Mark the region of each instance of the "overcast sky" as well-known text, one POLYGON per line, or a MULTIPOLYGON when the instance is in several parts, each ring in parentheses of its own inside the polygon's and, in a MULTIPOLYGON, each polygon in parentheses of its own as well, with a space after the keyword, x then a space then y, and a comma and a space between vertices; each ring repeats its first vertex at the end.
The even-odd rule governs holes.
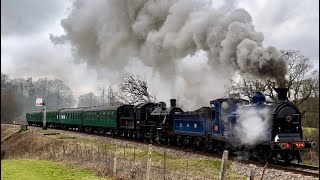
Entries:
MULTIPOLYGON (((105 72, 104 76, 91 69, 87 68, 86 64, 76 63, 68 46, 55 46, 49 39, 49 34, 59 35, 65 33, 60 24, 61 19, 65 18, 69 13, 72 2, 71 0, 1 0, 1 72, 7 74, 11 77, 32 77, 36 79, 40 77, 57 78, 64 80, 71 88, 76 96, 92 91, 97 92, 99 87, 111 85, 116 85, 116 80, 107 77, 112 77, 112 72, 105 72)), ((269 45, 275 46, 279 49, 289 49, 300 50, 305 57, 310 57, 317 69, 319 65, 319 0, 261 0, 257 1, 247 0, 234 1, 232 6, 225 6, 226 9, 243 8, 251 14, 256 31, 264 33, 264 46, 269 45)), ((139 74, 145 78, 147 77, 146 72, 138 70, 145 67, 140 64, 136 65, 131 65, 125 68, 127 71, 139 74)), ((214 8, 219 8, 226 4, 224 0, 212 0, 214 8)))

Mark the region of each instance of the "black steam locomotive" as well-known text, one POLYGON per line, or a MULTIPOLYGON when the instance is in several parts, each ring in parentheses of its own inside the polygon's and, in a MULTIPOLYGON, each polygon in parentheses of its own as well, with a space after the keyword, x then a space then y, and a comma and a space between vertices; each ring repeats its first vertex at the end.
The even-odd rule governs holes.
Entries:
MULTIPOLYGON (((244 153, 257 158, 262 162, 272 160, 282 160, 289 162, 296 160, 301 161, 300 155, 300 151, 308 149, 315 146, 315 142, 312 142, 304 140, 301 126, 301 114, 298 108, 288 100, 286 96, 288 89, 284 88, 277 88, 278 100, 273 103, 267 103, 263 93, 258 92, 253 96, 251 104, 245 99, 225 98, 217 99, 210 102, 210 107, 203 107, 197 110, 190 112, 185 112, 180 108, 176 106, 176 99, 171 99, 169 108, 164 102, 154 103, 142 103, 135 106, 131 105, 120 105, 96 107, 62 109, 54 111, 47 111, 48 125, 53 128, 75 128, 81 131, 95 131, 101 133, 110 133, 114 136, 121 136, 154 143, 166 144, 172 146, 189 147, 204 151, 215 151, 220 154, 226 149, 234 153, 244 153), (243 143, 243 134, 247 133, 248 129, 241 129, 242 123, 251 117, 250 113, 247 117, 243 112, 254 112, 258 120, 269 126, 262 132, 258 132, 260 136, 253 141, 250 141, 250 137, 243 143), (262 113, 263 109, 268 109, 262 113)), ((42 112, 29 112, 26 117, 29 124, 42 125, 42 112)), ((250 130, 260 131, 256 126, 255 119, 250 122, 250 130)))

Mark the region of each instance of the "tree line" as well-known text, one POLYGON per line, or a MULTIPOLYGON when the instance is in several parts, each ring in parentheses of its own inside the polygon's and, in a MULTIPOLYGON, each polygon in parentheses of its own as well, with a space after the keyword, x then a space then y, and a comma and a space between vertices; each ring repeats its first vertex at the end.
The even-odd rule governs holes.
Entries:
MULTIPOLYGON (((90 92, 80 95, 78 98, 77 104, 70 88, 66 85, 64 81, 57 79, 52 80, 45 78, 41 78, 34 82, 32 78, 15 78, 11 79, 7 74, 1 73, 1 122, 8 122, 17 118, 24 119, 24 112, 35 110, 35 101, 37 97, 42 97, 47 103, 47 109, 57 109, 76 106, 81 107, 86 107, 98 105, 119 104, 119 103, 128 104, 136 104, 146 102, 155 102, 156 96, 151 93, 147 82, 140 77, 132 74, 125 74, 122 81, 119 85, 119 89, 116 93, 110 86, 107 91, 104 87, 100 89, 100 96, 90 92)), ((288 71, 286 88, 289 88, 288 99, 298 106, 302 113, 303 122, 303 126, 310 127, 319 127, 319 69, 316 69, 309 58, 302 55, 300 51, 290 50, 281 50, 282 57, 288 62, 288 71)), ((276 86, 275 82, 271 80, 259 80, 244 76, 233 80, 233 84, 227 93, 229 97, 233 97, 242 98, 250 100, 254 92, 259 91, 263 92, 266 96, 268 101, 276 101, 277 95, 274 89, 276 86)))
POLYGON ((41 78, 34 82, 32 78, 10 78, 7 74, 1 73, 1 122, 24 121, 26 112, 35 110, 39 110, 43 107, 36 107, 35 105, 36 99, 41 97, 46 103, 47 109, 57 109, 73 107, 84 107, 119 104, 119 103, 126 104, 136 104, 138 103, 155 101, 155 96, 151 95, 147 82, 138 76, 130 74, 125 74, 123 80, 121 83, 119 92, 114 92, 110 85, 108 91, 101 87, 101 96, 96 95, 92 92, 86 93, 79 96, 78 98, 77 105, 73 93, 69 87, 64 81, 57 79, 53 79, 41 78))

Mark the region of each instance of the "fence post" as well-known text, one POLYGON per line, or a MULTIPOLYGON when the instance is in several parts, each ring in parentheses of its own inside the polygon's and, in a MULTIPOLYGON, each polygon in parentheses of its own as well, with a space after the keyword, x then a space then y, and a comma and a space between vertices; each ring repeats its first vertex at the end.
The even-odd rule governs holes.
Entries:
POLYGON ((92 156, 92 160, 95 164, 95 151, 94 153, 95 149, 93 144, 93 142, 91 146, 92 156))
POLYGON ((100 164, 100 151, 99 144, 97 148, 98 148, 98 161, 100 164))
POLYGON ((228 151, 226 150, 224 150, 222 158, 221 167, 220 175, 219 180, 224 180, 225 178, 226 167, 228 158, 228 151))
POLYGON ((53 151, 52 144, 50 144, 50 150, 51 160, 53 157, 53 151))
POLYGON ((187 170, 186 174, 186 178, 184 179, 188 180, 187 179, 189 175, 188 176, 189 168, 189 159, 187 159, 187 163, 186 172, 187 170))
POLYGON ((76 144, 76 154, 77 160, 79 157, 79 153, 78 144, 76 144))
POLYGON ((63 157, 65 154, 65 145, 63 143, 63 157))
POLYGON ((135 149, 136 147, 134 145, 134 167, 136 164, 136 156, 135 149))
POLYGON ((153 145, 149 144, 148 151, 147 164, 146 179, 147 180, 151 179, 150 178, 151 163, 151 158, 152 146, 153 145))
POLYGON ((268 164, 268 162, 266 162, 265 166, 264 166, 262 174, 261 179, 262 180, 265 172, 265 170, 268 164))
POLYGON ((80 146, 80 154, 82 165, 84 162, 84 154, 83 156, 84 152, 83 154, 83 148, 84 147, 80 146))
POLYGON ((164 175, 164 180, 166 179, 166 150, 164 150, 164 170, 163 177, 164 175))
POLYGON ((113 176, 117 175, 116 174, 117 166, 117 144, 115 144, 114 160, 114 164, 112 165, 114 165, 113 170, 113 176))
POLYGON ((254 180, 255 172, 255 165, 251 164, 250 165, 249 175, 247 179, 250 180, 254 180))

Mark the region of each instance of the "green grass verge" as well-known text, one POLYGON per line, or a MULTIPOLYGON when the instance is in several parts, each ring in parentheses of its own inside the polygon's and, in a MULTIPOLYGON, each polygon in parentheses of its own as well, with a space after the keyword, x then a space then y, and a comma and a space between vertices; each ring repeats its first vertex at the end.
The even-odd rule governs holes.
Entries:
MULTIPOLYGON (((214 179, 218 178, 220 170, 221 162, 220 160, 214 160, 196 159, 185 157, 174 157, 169 155, 165 155, 161 152, 155 151, 157 150, 152 150, 152 166, 156 166, 163 167, 164 157, 165 156, 166 161, 166 165, 168 168, 168 170, 181 172, 183 173, 188 171, 189 175, 192 174, 196 175, 200 174, 204 177, 214 179)), ((91 151, 90 149, 94 148, 97 152, 97 147, 99 147, 101 152, 107 152, 113 155, 115 148, 115 144, 98 139, 88 139, 80 137, 75 138, 70 138, 71 136, 63 134, 59 135, 50 137, 56 139, 60 141, 68 142, 72 144, 75 143, 82 146, 82 151, 85 144, 87 150, 91 151)), ((148 152, 147 148, 142 149, 140 148, 135 148, 126 146, 124 151, 124 146, 118 146, 117 151, 118 156, 118 160, 133 160, 134 154, 137 162, 145 163, 147 156, 148 152), (125 154, 125 157, 122 156, 125 154)), ((231 165, 230 161, 227 165, 227 170, 226 179, 238 179, 242 180, 246 179, 245 176, 230 172, 231 165)))
POLYGON ((1 160, 1 180, 45 180, 43 179, 50 180, 102 180, 105 178, 98 177, 92 172, 85 170, 81 170, 69 168, 62 164, 56 163, 51 161, 35 160, 1 160))

